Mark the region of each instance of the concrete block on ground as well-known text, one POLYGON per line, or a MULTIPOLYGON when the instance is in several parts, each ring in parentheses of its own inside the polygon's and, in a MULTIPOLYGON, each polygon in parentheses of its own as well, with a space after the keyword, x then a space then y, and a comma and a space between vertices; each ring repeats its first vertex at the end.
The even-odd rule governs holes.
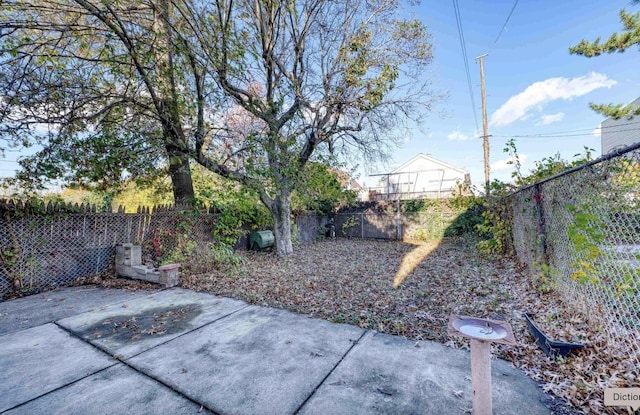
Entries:
POLYGON ((153 283, 160 284, 159 273, 152 268, 150 268, 144 265, 139 265, 130 267, 132 271, 128 272, 131 278, 153 283))
POLYGON ((75 333, 103 350, 124 359, 135 355, 235 312, 248 306, 245 302, 178 288, 173 288, 127 302, 60 320, 58 324, 75 333))
POLYGON ((217 412, 227 414, 292 414, 298 409, 365 331, 357 327, 332 323, 299 315, 282 310, 251 306, 228 317, 199 329, 130 359, 128 363, 217 412), (170 352, 171 360, 164 358, 170 352), (180 350, 172 354, 170 350, 180 350))
POLYGON ((128 265, 118 264, 116 264, 115 267, 116 274, 122 276, 130 278, 134 278, 136 277, 136 273, 134 268, 128 265))
POLYGON ((54 390, 62 387, 115 364, 113 359, 71 335, 53 324, 44 325, 0 336, 0 372, 2 380, 0 382, 0 412, 10 409, 17 405, 36 398, 54 390))
POLYGON ((130 266, 126 265, 116 264, 115 268, 118 275, 133 279, 135 279, 155 283, 159 283, 159 273, 155 272, 153 268, 148 268, 147 266, 143 265, 130 266))
POLYGON ((141 246, 128 243, 116 245, 116 264, 119 265, 133 266, 142 264, 142 255, 141 246))
MULTIPOLYGON (((388 413, 400 414, 466 414, 472 407, 470 357, 468 351, 452 349, 436 342, 418 342, 369 331, 344 359, 299 412, 304 415, 341 413, 358 414, 388 413)), ((497 359, 492 361, 493 401, 494 415, 531 415, 538 414, 550 415, 550 411, 543 403, 543 395, 532 380, 522 372, 515 369, 507 362, 497 359)))
POLYGON ((57 414, 74 415, 97 414, 169 414, 173 415, 190 414, 210 414, 210 412, 185 398, 163 385, 121 364, 119 364, 83 379, 67 387, 60 389, 20 406, 5 414, 57 414))
POLYGON ((169 264, 158 267, 159 277, 159 283, 167 287, 173 287, 178 285, 179 270, 180 264, 169 264))
POLYGON ((160 266, 157 270, 146 266, 147 265, 136 265, 130 266, 116 263, 116 274, 133 279, 141 280, 162 285, 168 288, 173 287, 178 285, 178 274, 180 264, 171 264, 160 266))

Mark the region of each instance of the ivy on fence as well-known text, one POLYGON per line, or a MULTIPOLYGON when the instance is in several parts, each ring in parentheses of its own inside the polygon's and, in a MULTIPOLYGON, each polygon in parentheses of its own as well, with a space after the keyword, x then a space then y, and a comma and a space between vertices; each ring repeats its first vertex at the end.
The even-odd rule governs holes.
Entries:
POLYGON ((527 266, 541 289, 547 290, 552 288, 558 291, 570 306, 585 312, 593 326, 606 332, 612 344, 625 344, 628 351, 628 358, 640 366, 640 251, 640 223, 637 212, 640 205, 640 182, 637 175, 640 170, 640 144, 636 144, 580 166, 570 165, 566 171, 524 187, 488 205, 484 225, 494 238, 484 243, 487 249, 499 250, 506 244, 510 244, 519 261, 527 266))

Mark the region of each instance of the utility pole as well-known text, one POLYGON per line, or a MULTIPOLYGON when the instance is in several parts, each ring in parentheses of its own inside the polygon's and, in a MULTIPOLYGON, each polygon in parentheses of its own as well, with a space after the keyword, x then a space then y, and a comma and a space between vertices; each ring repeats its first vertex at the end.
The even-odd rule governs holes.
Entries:
POLYGON ((490 177, 489 170, 490 172, 489 161, 489 140, 487 123, 486 100, 485 92, 484 73, 484 68, 483 61, 484 57, 488 56, 488 53, 477 57, 475 59, 477 62, 479 59, 480 67, 481 89, 482 106, 483 122, 483 139, 484 161, 485 187, 485 193, 488 197, 490 189, 490 177))

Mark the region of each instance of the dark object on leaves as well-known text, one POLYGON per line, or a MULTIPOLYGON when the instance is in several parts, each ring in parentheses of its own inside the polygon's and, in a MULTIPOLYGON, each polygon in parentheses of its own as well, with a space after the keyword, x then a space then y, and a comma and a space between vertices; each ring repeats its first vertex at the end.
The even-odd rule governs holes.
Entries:
POLYGON ((550 340, 535 324, 530 316, 526 312, 524 315, 527 321, 528 328, 534 337, 538 345, 547 356, 554 358, 560 356, 565 357, 575 353, 579 350, 585 348, 586 346, 582 344, 574 343, 559 342, 550 340))
POLYGON ((326 231, 325 232, 325 237, 335 239, 336 235, 335 228, 335 223, 333 218, 330 218, 328 222, 325 226, 326 231))
POLYGON ((255 250, 260 250, 274 246, 274 240, 275 240, 273 232, 270 229, 265 231, 257 231, 253 232, 250 236, 249 243, 250 249, 255 250))

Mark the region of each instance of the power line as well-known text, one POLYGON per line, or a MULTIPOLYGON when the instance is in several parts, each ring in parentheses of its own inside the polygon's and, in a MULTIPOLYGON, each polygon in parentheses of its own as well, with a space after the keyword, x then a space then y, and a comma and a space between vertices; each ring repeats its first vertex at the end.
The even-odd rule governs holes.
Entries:
POLYGON ((478 123, 476 107, 474 98, 469 66, 466 48, 466 44, 464 36, 460 12, 458 2, 457 0, 453 0, 453 3, 457 26, 460 42, 464 63, 468 85, 469 92, 470 96, 475 123, 476 131, 479 131, 479 127, 478 123))
POLYGON ((568 137, 591 136, 593 131, 599 130, 600 132, 604 131, 612 133, 634 131, 640 131, 640 127, 628 128, 633 125, 640 125, 640 121, 632 121, 634 122, 621 123, 616 125, 606 126, 601 126, 593 128, 573 130, 549 132, 550 133, 526 134, 502 135, 492 135, 492 137, 503 138, 507 137, 518 138, 555 138, 568 137))
POLYGON ((517 5, 519 0, 515 0, 514 4, 502 27, 500 31, 496 37, 494 41, 494 45, 495 45, 504 31, 515 9, 517 5))
MULTIPOLYGON (((492 135, 492 137, 507 138, 507 137, 514 138, 561 138, 582 137, 586 137, 591 136, 596 137, 596 135, 589 133, 584 133, 580 134, 561 134, 557 135, 549 134, 532 134, 526 135, 528 134, 518 135, 492 135)), ((638 131, 639 130, 635 128, 631 128, 629 129, 618 130, 614 132, 638 131)))

